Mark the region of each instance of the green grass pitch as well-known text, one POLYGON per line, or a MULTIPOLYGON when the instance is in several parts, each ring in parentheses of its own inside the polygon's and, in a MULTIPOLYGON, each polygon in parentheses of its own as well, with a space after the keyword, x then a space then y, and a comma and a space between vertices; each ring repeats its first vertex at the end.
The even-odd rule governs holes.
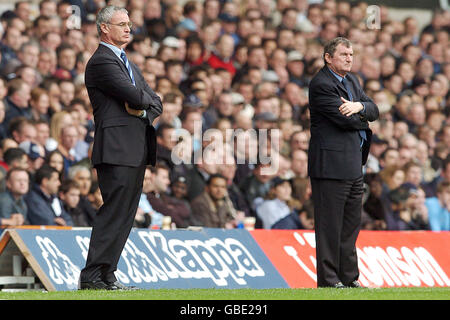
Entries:
POLYGON ((164 289, 129 291, 102 291, 93 290, 54 292, 29 291, 21 292, 0 292, 0 299, 7 300, 254 300, 252 301, 261 300, 450 300, 450 288, 428 288, 421 287, 417 288, 371 288, 353 289, 349 288, 343 289, 326 288, 312 289, 262 289, 262 290, 250 289, 164 289))

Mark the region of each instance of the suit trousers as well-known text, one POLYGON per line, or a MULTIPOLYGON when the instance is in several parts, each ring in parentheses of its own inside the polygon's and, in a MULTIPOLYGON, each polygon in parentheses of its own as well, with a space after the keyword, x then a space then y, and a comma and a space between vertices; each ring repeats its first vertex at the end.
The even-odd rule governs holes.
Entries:
POLYGON ((133 167, 104 164, 96 166, 99 185, 104 203, 95 217, 91 235, 89 250, 85 268, 81 271, 80 278, 80 282, 87 282, 97 280, 101 280, 109 282, 114 282, 117 280, 114 275, 120 256, 125 245, 133 224, 141 193, 146 166, 144 164, 138 167, 133 167))
POLYGON ((341 282, 345 285, 349 284, 353 281, 358 279, 359 275, 357 254, 355 245, 360 229, 363 191, 363 176, 353 180, 346 180, 324 179, 311 178, 312 196, 314 207, 316 250, 317 272, 317 287, 324 287, 334 286, 336 283, 341 282))

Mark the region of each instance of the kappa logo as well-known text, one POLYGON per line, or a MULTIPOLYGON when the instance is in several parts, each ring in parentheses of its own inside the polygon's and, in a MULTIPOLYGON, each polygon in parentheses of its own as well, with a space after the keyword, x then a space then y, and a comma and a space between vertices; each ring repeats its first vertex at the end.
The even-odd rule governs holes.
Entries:
POLYGON ((167 239, 162 233, 156 232, 140 231, 138 234, 148 251, 142 250, 129 238, 120 257, 127 267, 116 271, 117 278, 124 283, 154 283, 160 281, 166 282, 171 280, 184 279, 192 279, 196 280, 209 279, 213 281, 215 285, 223 287, 229 285, 231 280, 242 286, 248 285, 244 277, 265 277, 265 272, 252 255, 239 240, 228 238, 223 241, 217 238, 211 238, 205 241, 197 239, 191 240, 167 239))
MULTIPOLYGON (((150 281, 157 279, 163 281, 167 281, 171 279, 211 279, 218 286, 228 286, 230 279, 239 285, 247 285, 246 277, 263 277, 265 272, 252 255, 239 240, 228 238, 223 241, 217 238, 211 238, 204 241, 196 239, 192 240, 166 239, 162 233, 141 231, 138 235, 142 240, 149 251, 149 256, 139 252, 135 246, 133 251, 128 250, 132 245, 131 241, 125 251, 124 260, 128 260, 128 254, 135 252, 133 256, 134 260, 126 264, 129 266, 136 262, 138 257, 143 258, 142 265, 147 267, 148 273, 154 276, 150 281)), ((128 272, 130 275, 130 266, 128 272)))
POLYGON ((80 269, 74 264, 72 262, 68 256, 60 251, 53 241, 47 237, 36 236, 36 241, 41 250, 42 256, 47 264, 48 268, 48 274, 52 281, 59 285, 66 284, 67 288, 73 289, 77 288, 80 269))
MULTIPOLYGON (((221 239, 213 237, 206 239, 192 239, 186 240, 166 238, 163 233, 152 231, 138 231, 139 238, 143 243, 137 243, 129 238, 122 253, 119 268, 115 273, 118 280, 125 284, 153 283, 187 279, 196 280, 211 280, 217 287, 224 287, 231 285, 247 286, 249 278, 265 277, 266 273, 249 250, 238 239, 230 238, 221 239)), ((75 288, 78 282, 79 274, 82 266, 76 266, 70 259, 68 255, 61 252, 53 241, 46 237, 37 236, 36 241, 41 249, 42 255, 48 266, 48 273, 52 281, 60 285, 66 285, 69 289, 75 288)), ((89 238, 77 235, 75 240, 85 261, 88 252, 89 238)))

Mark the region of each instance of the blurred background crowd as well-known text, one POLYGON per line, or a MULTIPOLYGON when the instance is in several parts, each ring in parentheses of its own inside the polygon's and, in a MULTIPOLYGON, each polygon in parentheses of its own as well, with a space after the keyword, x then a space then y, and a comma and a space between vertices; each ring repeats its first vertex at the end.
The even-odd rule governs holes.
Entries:
POLYGON ((362 1, 254 0, 206 0, 202 1, 150 0, 44 0, 39 2, 21 1, 12 4, 0 14, 0 224, 4 226, 31 225, 61 225, 89 227, 102 201, 94 169, 90 164, 94 127, 93 112, 84 83, 84 72, 87 62, 99 44, 95 16, 97 11, 106 5, 115 5, 127 8, 132 25, 132 40, 126 48, 128 58, 140 68, 149 85, 162 99, 165 111, 154 124, 157 132, 158 164, 147 169, 134 226, 145 228, 184 228, 191 226, 226 228, 242 228, 249 217, 255 217, 255 228, 314 229, 314 223, 310 184, 307 173, 309 135, 308 83, 323 65, 323 44, 339 35, 347 38, 353 43, 354 57, 353 69, 366 93, 379 107, 380 119, 370 124, 374 134, 368 162, 364 169, 365 191, 361 229, 380 230, 450 230, 450 127, 449 114, 450 44, 449 40, 450 12, 435 8, 428 23, 413 15, 397 20, 386 5, 379 5, 374 26, 367 16, 368 4, 362 1), (252 134, 268 128, 270 145, 264 146, 278 165, 276 171, 265 175, 264 170, 270 165, 259 159, 260 136, 252 134), (180 141, 173 138, 182 129, 189 133, 183 140, 202 161, 188 161, 191 154, 178 155, 177 151, 180 141), (200 134, 213 127, 222 133, 223 149, 206 148, 213 140, 197 134, 200 122, 200 134))

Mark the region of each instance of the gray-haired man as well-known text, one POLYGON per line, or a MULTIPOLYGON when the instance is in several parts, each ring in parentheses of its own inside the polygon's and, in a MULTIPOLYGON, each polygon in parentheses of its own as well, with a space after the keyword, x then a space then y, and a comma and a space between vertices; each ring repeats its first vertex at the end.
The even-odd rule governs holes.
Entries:
POLYGON ((156 163, 156 135, 151 121, 162 113, 162 104, 160 99, 146 83, 138 67, 127 59, 124 48, 131 39, 131 22, 125 9, 108 5, 97 14, 97 26, 100 37, 100 45, 87 64, 85 75, 85 81, 91 103, 93 107, 95 124, 95 133, 92 157, 92 163, 97 170, 98 180, 104 203, 95 217, 93 225, 86 265, 80 275, 80 289, 130 290, 118 281, 114 274, 122 251, 132 227, 141 193, 146 165, 156 163))

